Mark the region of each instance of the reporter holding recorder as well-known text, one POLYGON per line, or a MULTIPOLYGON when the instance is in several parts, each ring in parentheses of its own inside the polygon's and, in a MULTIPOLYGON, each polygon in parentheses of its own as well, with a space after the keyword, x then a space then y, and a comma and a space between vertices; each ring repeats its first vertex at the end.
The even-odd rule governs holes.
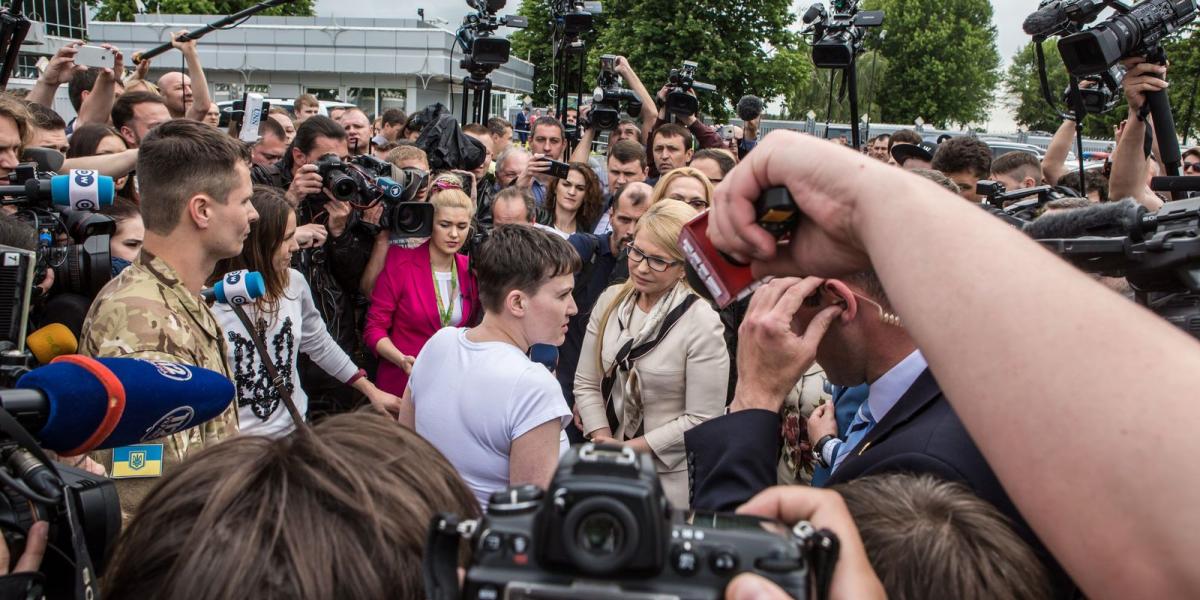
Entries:
MULTIPOLYGON (((252 201, 259 218, 251 227, 250 235, 239 256, 221 261, 212 275, 214 282, 226 273, 244 269, 261 273, 265 286, 265 294, 243 309, 267 348, 276 371, 285 378, 288 393, 302 415, 308 414, 308 398, 300 383, 297 366, 300 353, 304 354, 331 376, 358 390, 380 411, 395 414, 398 410, 399 398, 378 389, 334 341, 317 309, 303 274, 290 268, 293 254, 300 249, 296 239, 296 213, 279 189, 256 185, 252 201)), ((249 332, 229 305, 216 304, 213 311, 225 334, 226 354, 237 391, 238 416, 241 433, 279 437, 295 430, 296 424, 283 403, 281 391, 276 387, 249 332)))
POLYGON ((718 314, 695 294, 685 280, 684 257, 677 244, 682 226, 697 213, 681 202, 661 202, 651 206, 639 220, 631 243, 627 245, 630 279, 623 284, 610 287, 596 301, 579 357, 574 390, 582 432, 596 442, 616 442, 653 455, 666 495, 676 509, 689 507, 689 479, 683 433, 697 424, 721 414, 725 406, 729 359, 718 314))
MULTIPOLYGON (((708 234, 718 249, 751 263, 756 274, 833 277, 874 268, 904 325, 924 353, 948 399, 1023 516, 1089 598, 1188 597, 1200 586, 1200 577, 1191 558, 1200 552, 1200 516, 1192 509, 1200 500, 1200 484, 1185 476, 1200 445, 1190 424, 1200 422, 1200 409, 1192 399, 1200 348, 1194 339, 1110 291, 1006 225, 928 181, 804 134, 771 133, 718 188, 708 234), (787 186, 803 216, 788 245, 782 246, 755 222, 754 200, 772 186, 787 186), (1070 422, 1071 436, 1046 435, 1046 426, 1070 422), (1145 402, 1146 397, 1156 398, 1154 411, 1128 409, 1145 402), (1046 311, 1046 306, 1072 306, 1070 311, 1046 311), (1137 485, 1130 486, 1126 473, 1137 473, 1137 485), (1114 431, 1124 445, 1114 453, 1114 431), (1133 443, 1151 437, 1154 444, 1133 443), (1165 426, 1161 414, 1173 415, 1165 426)), ((743 575, 728 593, 737 598, 739 585, 754 585, 777 596, 767 583, 743 575)), ((752 410, 757 400, 745 396, 746 407, 752 410)))
POLYGON ((379 355, 378 384, 384 391, 399 395, 404 393, 413 364, 425 343, 441 328, 467 326, 479 317, 480 311, 477 286, 467 256, 458 253, 467 239, 475 207, 473 202, 460 187, 455 187, 451 178, 439 178, 431 190, 430 202, 434 207, 434 223, 431 239, 415 248, 392 247, 388 249, 383 269, 375 283, 364 329, 365 346, 379 355))

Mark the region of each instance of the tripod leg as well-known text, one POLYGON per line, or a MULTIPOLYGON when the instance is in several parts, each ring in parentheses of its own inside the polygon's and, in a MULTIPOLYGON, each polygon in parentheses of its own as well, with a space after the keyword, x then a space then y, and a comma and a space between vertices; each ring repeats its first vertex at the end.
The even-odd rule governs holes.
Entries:
POLYGON ((850 115, 848 121, 851 127, 852 139, 852 143, 853 147, 856 151, 861 150, 861 142, 858 121, 858 98, 857 93, 856 70, 855 66, 856 58, 852 58, 849 65, 845 71, 848 89, 850 105, 850 115))

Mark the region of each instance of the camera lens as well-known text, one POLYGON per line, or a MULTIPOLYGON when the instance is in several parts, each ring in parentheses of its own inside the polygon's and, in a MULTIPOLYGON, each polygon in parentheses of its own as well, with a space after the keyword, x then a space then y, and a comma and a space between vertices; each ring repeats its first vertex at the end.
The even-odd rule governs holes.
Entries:
POLYGON ((396 207, 394 223, 394 230, 399 233, 414 233, 420 231, 423 223, 422 215, 414 207, 401 204, 396 207))
POLYGON ((621 548, 625 537, 624 530, 620 522, 610 514, 603 512, 597 512, 586 516, 581 520, 576 533, 576 544, 587 553, 603 557, 611 556, 621 548))
POLYGON ((343 172, 338 171, 334 171, 330 173, 328 185, 331 193, 336 199, 347 201, 353 199, 357 192, 358 188, 357 183, 348 175, 343 172))

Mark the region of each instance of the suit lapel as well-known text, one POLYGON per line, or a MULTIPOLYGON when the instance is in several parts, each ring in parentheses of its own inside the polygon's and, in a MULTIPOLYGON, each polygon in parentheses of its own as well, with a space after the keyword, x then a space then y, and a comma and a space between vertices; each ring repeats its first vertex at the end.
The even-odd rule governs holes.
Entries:
POLYGON ((838 472, 845 470, 847 465, 869 450, 871 446, 885 439, 892 431, 908 422, 927 405, 941 396, 941 390, 928 367, 921 374, 882 420, 876 424, 858 446, 854 448, 838 468, 838 472))
POLYGON ((469 270, 469 257, 458 253, 455 258, 457 263, 458 281, 458 288, 457 293, 462 301, 462 320, 460 326, 465 326, 469 323, 472 322, 474 307, 469 300, 474 296, 473 291, 473 285, 474 283, 469 270))
POLYGON ((435 294, 431 261, 427 242, 418 248, 422 250, 415 258, 413 267, 409 272, 419 305, 418 310, 435 332, 441 327, 437 298, 435 294))

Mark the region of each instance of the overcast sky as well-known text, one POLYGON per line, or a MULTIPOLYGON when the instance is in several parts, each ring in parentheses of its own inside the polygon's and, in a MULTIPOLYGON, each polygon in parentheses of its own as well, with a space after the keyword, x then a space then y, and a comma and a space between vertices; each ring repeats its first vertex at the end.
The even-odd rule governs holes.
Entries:
MULTIPOLYGON (((448 22, 452 27, 456 27, 469 9, 465 1, 459 2, 452 0, 356 0, 352 3, 341 0, 317 0, 317 13, 322 16, 369 17, 415 17, 418 8, 425 8, 426 19, 441 18, 448 22)), ((1021 24, 1027 15, 1037 9, 1038 0, 992 0, 994 20, 998 33, 998 46, 1002 61, 1005 66, 1020 47, 1030 39, 1021 31, 1021 24)), ((1012 122, 1001 105, 993 114, 991 130, 997 133, 1012 128, 1012 122)), ((516 12, 520 5, 520 0, 510 0, 502 13, 516 12)), ((811 2, 803 1, 794 4, 794 13, 801 14, 811 2)))

